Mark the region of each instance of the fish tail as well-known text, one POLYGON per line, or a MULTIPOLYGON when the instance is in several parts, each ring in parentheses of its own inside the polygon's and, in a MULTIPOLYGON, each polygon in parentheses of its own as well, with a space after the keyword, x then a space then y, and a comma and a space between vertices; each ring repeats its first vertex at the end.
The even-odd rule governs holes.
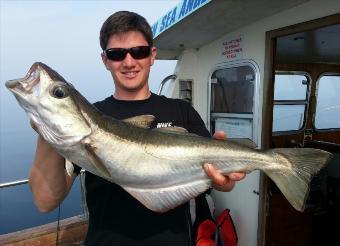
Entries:
POLYGON ((332 157, 331 153, 322 150, 309 148, 278 148, 271 150, 272 157, 276 159, 276 163, 279 162, 280 166, 284 165, 288 168, 277 170, 279 169, 271 169, 263 170, 274 182, 293 207, 299 211, 303 211, 309 194, 310 187, 310 183, 314 175, 318 173, 322 167, 324 167, 332 157))

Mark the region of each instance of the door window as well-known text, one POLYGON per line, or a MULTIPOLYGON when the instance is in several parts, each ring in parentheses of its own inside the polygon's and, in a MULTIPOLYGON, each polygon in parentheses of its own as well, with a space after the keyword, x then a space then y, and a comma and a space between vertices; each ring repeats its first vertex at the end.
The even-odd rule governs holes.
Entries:
POLYGON ((308 102, 309 88, 310 80, 308 75, 304 73, 277 73, 275 76, 274 99, 273 120, 273 132, 294 131, 302 129, 305 124, 305 118, 308 102))
POLYGON ((213 72, 211 77, 212 89, 212 106, 211 108, 212 112, 225 113, 253 113, 253 101, 254 89, 255 73, 253 69, 249 66, 240 66, 238 67, 232 67, 219 69, 213 72))
POLYGON ((322 75, 318 82, 316 111, 315 115, 314 124, 316 129, 325 129, 340 128, 340 94, 339 96, 340 88, 340 75, 322 75))

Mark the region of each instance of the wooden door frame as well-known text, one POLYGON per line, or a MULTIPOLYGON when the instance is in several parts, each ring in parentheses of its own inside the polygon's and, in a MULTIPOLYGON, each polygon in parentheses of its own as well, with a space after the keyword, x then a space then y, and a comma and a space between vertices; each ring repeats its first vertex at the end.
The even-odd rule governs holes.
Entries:
MULTIPOLYGON (((274 81, 275 71, 275 59, 277 38, 301 32, 303 32, 340 23, 340 14, 338 13, 309 21, 273 30, 266 32, 265 43, 265 57, 263 87, 264 91, 263 95, 262 116, 263 119, 262 124, 262 129, 264 129, 261 136, 262 148, 266 149, 271 147, 273 112, 274 81)), ((269 207, 269 202, 270 198, 269 193, 269 178, 261 172, 260 181, 259 212, 258 235, 257 246, 268 246, 267 223, 268 215, 270 214, 269 207)))

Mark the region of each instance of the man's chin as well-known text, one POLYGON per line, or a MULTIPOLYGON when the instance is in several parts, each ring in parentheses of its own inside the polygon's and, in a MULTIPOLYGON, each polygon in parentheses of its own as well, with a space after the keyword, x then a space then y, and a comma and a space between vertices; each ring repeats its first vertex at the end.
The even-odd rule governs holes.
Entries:
POLYGON ((121 91, 124 91, 130 94, 138 94, 143 91, 146 90, 144 91, 149 91, 148 87, 146 87, 142 85, 136 86, 136 85, 134 86, 127 86, 121 87, 121 91))
POLYGON ((141 90, 144 86, 145 88, 146 83, 143 83, 139 82, 137 83, 124 83, 122 86, 122 88, 128 91, 133 92, 141 90))

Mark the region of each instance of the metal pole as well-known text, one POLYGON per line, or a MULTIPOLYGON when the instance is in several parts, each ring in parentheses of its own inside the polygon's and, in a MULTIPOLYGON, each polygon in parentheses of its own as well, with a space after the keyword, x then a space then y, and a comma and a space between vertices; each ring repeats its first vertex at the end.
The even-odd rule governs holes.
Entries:
POLYGON ((0 189, 8 187, 16 186, 18 185, 27 184, 29 181, 29 179, 26 179, 22 180, 18 180, 10 182, 5 182, 0 184, 0 189))
POLYGON ((164 78, 162 82, 161 81, 160 86, 158 90, 158 94, 159 96, 162 92, 164 84, 170 80, 175 80, 177 77, 177 75, 173 74, 174 75, 170 75, 164 78))

